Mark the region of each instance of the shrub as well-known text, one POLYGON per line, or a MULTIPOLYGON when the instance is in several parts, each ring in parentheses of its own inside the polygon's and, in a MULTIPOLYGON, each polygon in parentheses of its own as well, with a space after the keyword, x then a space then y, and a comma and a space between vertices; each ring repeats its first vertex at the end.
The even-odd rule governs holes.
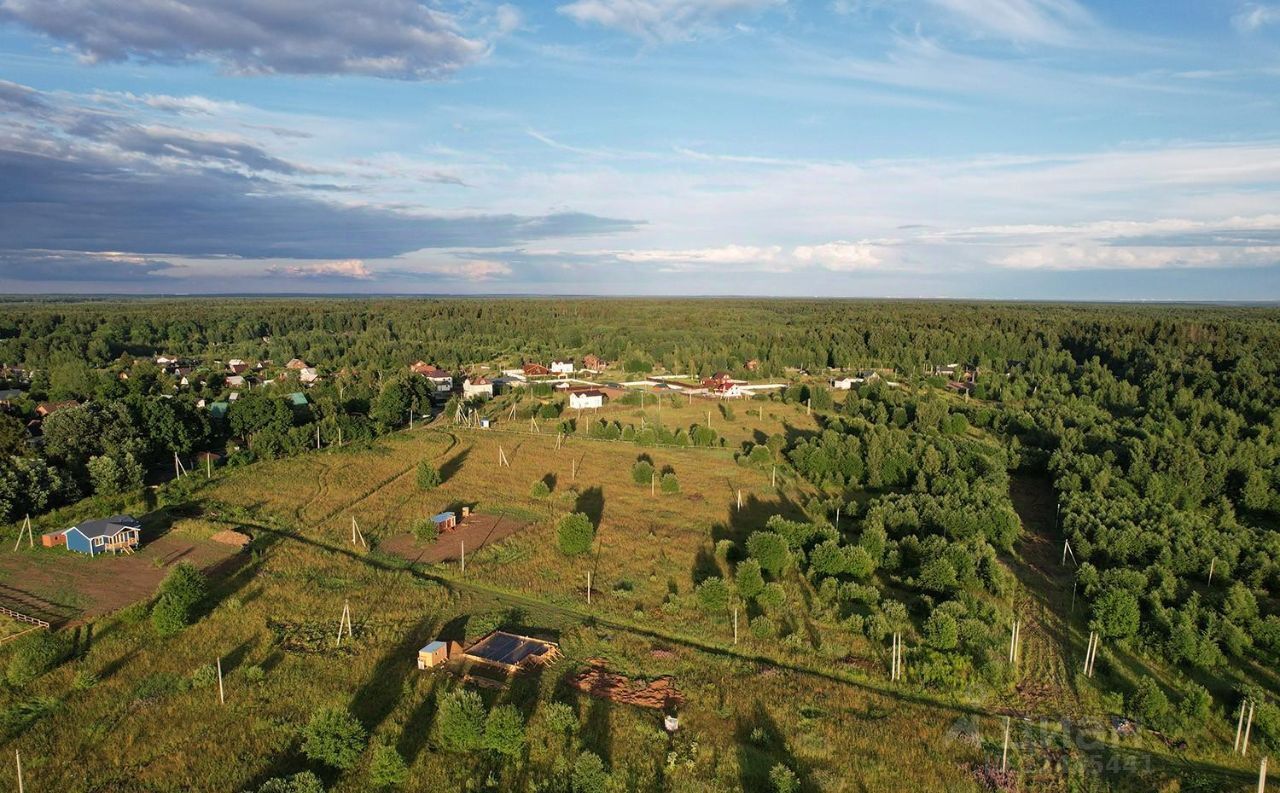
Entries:
POLYGON ((303 751, 308 758, 340 770, 349 770, 357 764, 366 744, 367 734, 362 724, 347 709, 325 708, 316 712, 304 730, 303 751))
POLYGON ((1154 679, 1144 676, 1138 683, 1135 691, 1128 700, 1129 710, 1137 719, 1150 728, 1162 731, 1168 730, 1171 725, 1173 712, 1169 700, 1159 685, 1154 679))
POLYGON ((799 790, 799 781, 795 773, 783 763, 777 763, 771 769, 769 773, 769 778, 774 790, 777 793, 794 793, 799 790))
POLYGON ((699 584, 696 589, 697 598, 702 609, 709 614, 721 614, 727 610, 729 603, 729 587, 722 578, 715 576, 706 579, 699 584))
POLYGON ((654 467, 648 460, 639 460, 632 466, 632 477, 635 484, 642 486, 649 486, 654 475, 654 467))
POLYGON ((737 566, 735 578, 739 594, 746 599, 752 599, 759 596, 763 592, 765 584, 761 571, 760 563, 754 559, 746 559, 737 566))
POLYGON ((543 707, 543 717, 550 732, 554 734, 563 735, 571 733, 576 733, 579 728, 579 718, 571 705, 557 701, 550 701, 543 707))
POLYGON ((427 460, 422 460, 418 465, 416 479, 417 487, 421 490, 431 490, 439 486, 442 482, 440 471, 427 460))
POLYGON ((160 586, 156 603, 152 610, 152 621, 155 628, 163 636, 173 635, 189 625, 194 615, 195 608, 205 597, 207 585, 204 575, 192 564, 184 562, 175 566, 160 586))
POLYGON ((775 612, 784 608, 787 602, 785 590, 781 584, 776 582, 769 582, 765 587, 758 599, 761 604, 770 610, 775 612))
POLYGON ((1140 622, 1140 608, 1137 598, 1130 592, 1115 588, 1109 588, 1103 592, 1093 604, 1094 623, 1105 638, 1123 638, 1131 636, 1137 632, 1140 622))
POLYGON ((589 751, 584 751, 577 759, 574 764, 571 780, 573 793, 605 793, 608 785, 609 776, 604 767, 604 763, 599 756, 589 751))
POLYGON ((484 748, 506 757, 515 757, 520 753, 525 741, 524 721, 518 710, 513 705, 503 704, 495 707, 489 712, 484 729, 484 748))
POLYGON ((746 542, 749 555, 757 560, 761 568, 772 576, 777 577, 785 568, 790 560, 790 551, 784 538, 775 532, 757 531, 751 534, 746 542))
POLYGON ((438 727, 441 744, 447 750, 459 752, 475 751, 483 746, 486 716, 482 700, 476 692, 465 689, 458 689, 444 695, 441 699, 438 716, 438 727))
POLYGON ((776 635, 776 627, 774 623, 768 616, 760 615, 750 621, 750 630, 753 636, 759 639, 767 639, 776 635))
POLYGON ((558 541, 561 551, 566 555, 573 556, 588 552, 591 548, 594 537, 594 529, 587 515, 583 513, 572 513, 561 519, 558 528, 558 541))
POLYGON ((923 628, 926 641, 935 648, 941 650, 952 650, 958 645, 958 624, 954 616, 944 611, 935 610, 926 621, 923 628))
POLYGON ((305 771, 290 776, 272 779, 268 780, 259 787, 257 793, 325 793, 323 785, 313 772, 305 771))
POLYGON ((261 683, 265 678, 265 672, 261 666, 255 664, 245 667, 241 674, 245 683, 251 685, 261 683))
POLYGON ((191 684, 193 688, 207 688, 217 683, 217 671, 214 665, 205 664, 197 668, 191 677, 191 684))
POLYGON ((22 686, 50 671, 67 658, 71 650, 70 642, 61 634, 45 630, 31 633, 16 640, 13 645, 13 652, 7 668, 7 679, 11 685, 22 686))
POLYGON ((380 742, 373 749, 369 767, 369 781, 374 788, 383 790, 398 787, 407 779, 408 771, 406 763, 394 746, 380 742))
POLYGON ((439 526, 429 516, 415 521, 412 527, 412 533, 418 541, 426 543, 433 543, 439 538, 439 526))
POLYGON ((539 479, 532 484, 530 491, 530 497, 537 499, 547 498, 550 494, 550 489, 545 480, 539 479))
POLYGON ((664 473, 660 481, 660 488, 663 493, 668 494, 674 494, 679 492, 680 488, 678 480, 673 472, 664 473))

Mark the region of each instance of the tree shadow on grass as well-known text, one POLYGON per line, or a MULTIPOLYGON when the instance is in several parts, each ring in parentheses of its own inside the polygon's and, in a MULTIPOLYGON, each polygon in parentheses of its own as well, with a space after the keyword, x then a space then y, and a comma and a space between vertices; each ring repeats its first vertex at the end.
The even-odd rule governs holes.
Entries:
POLYGON ((448 482, 459 473, 463 465, 470 454, 472 447, 468 446, 447 460, 440 466, 439 471, 440 479, 442 484, 448 482))
POLYGON ((783 495, 773 498, 762 499, 754 494, 744 494, 741 510, 737 508, 736 496, 729 504, 729 520, 725 523, 718 523, 712 526, 712 540, 716 542, 726 538, 741 547, 752 532, 765 530, 768 519, 775 514, 783 517, 788 520, 803 521, 807 519, 801 506, 783 495))
POLYGON ((348 707, 352 714, 356 716, 370 733, 374 733, 395 708, 404 692, 404 683, 410 674, 416 673, 417 650, 428 642, 433 621, 431 617, 419 621, 402 633, 401 639, 388 649, 377 662, 369 676, 353 696, 348 707))
POLYGON ((574 511, 586 514, 594 527, 598 528, 601 522, 605 502, 602 489, 598 486, 593 486, 579 493, 576 499, 574 511))
POLYGON ((801 784, 800 790, 807 791, 813 788, 806 778, 807 772, 789 750, 780 727, 761 701, 756 699, 750 718, 737 717, 734 736, 737 745, 741 786, 743 790, 765 791, 774 789, 769 773, 777 764, 782 763, 791 769, 799 779, 801 784))

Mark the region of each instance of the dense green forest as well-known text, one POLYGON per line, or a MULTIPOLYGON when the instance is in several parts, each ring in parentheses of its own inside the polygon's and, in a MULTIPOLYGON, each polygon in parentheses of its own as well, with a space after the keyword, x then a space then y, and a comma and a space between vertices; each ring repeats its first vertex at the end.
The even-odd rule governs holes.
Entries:
MULTIPOLYGON (((90 495, 107 496, 140 487, 146 469, 202 450, 231 451, 230 464, 301 453, 318 437, 368 438, 399 428, 430 396, 407 366, 420 359, 457 372, 593 353, 635 372, 659 368, 693 377, 724 369, 752 379, 787 380, 791 387, 762 399, 802 403, 819 412, 821 431, 762 438, 737 450, 739 465, 780 466, 818 491, 800 523, 777 516, 748 539, 732 587, 749 602, 768 602, 770 581, 794 564, 808 576, 826 607, 878 642, 908 622, 911 608, 926 642, 925 677, 944 686, 974 674, 999 684, 1004 595, 1013 583, 996 559, 1011 550, 1020 528, 1008 491, 1013 474, 1045 479, 1057 498, 1057 527, 1072 546, 1080 598, 1102 638, 1160 654, 1181 671, 1169 693, 1138 690, 1132 708, 1170 733, 1203 717, 1212 700, 1203 673, 1234 667, 1275 670, 1280 654, 1280 310, 1267 308, 847 301, 506 299, 300 300, 225 299, 10 303, 0 318, 0 363, 26 373, 9 379, 26 392, 0 420, 0 518, 19 519, 90 495), (284 398, 297 384, 248 391, 218 420, 197 404, 227 398, 219 362, 236 357, 252 361, 305 359, 323 375, 302 406, 284 398), (951 362, 977 367, 970 397, 948 393, 931 367, 951 362), (158 353, 192 359, 204 383, 183 388, 152 362, 158 353), (40 400, 81 401, 44 419, 41 445, 26 442, 26 424, 40 400), (832 374, 871 368, 887 375, 838 397, 825 384, 832 374), (865 583, 875 574, 902 595, 905 606, 865 583)), ((596 438, 696 446, 722 443, 708 427, 642 428, 601 421, 589 430, 596 438)), ((1255 681, 1275 678, 1245 674, 1239 692, 1259 703, 1254 729, 1263 743, 1280 747, 1280 708, 1255 681)), ((700 596, 718 603, 729 582, 703 583, 700 596)), ((775 631, 762 607, 750 627, 764 636, 775 631)), ((546 399, 536 414, 554 420, 560 406, 546 399)))

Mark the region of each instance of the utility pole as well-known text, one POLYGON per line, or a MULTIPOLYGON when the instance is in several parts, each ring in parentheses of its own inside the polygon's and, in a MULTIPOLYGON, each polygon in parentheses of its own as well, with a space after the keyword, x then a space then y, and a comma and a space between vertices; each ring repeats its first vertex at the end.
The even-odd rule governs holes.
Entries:
POLYGON ((738 643, 738 609, 736 605, 733 612, 733 640, 735 647, 738 643))
POLYGON ((592 583, 592 573, 588 570, 586 575, 587 577, 587 588, 586 593, 587 605, 590 606, 591 605, 592 583))
POLYGON ((349 600, 345 601, 338 631, 336 645, 340 646, 344 630, 349 638, 353 638, 349 605, 349 600))
POLYGON ((461 553, 460 554, 460 574, 465 576, 465 540, 460 540, 461 553))
POLYGON ((223 676, 220 657, 217 658, 217 670, 219 693, 219 700, 221 705, 225 705, 225 701, 223 681, 223 676))
POLYGON ((1007 758, 1011 721, 1009 716, 1006 716, 1006 720, 1002 755, 1001 772, 1003 773, 1007 771, 1007 758))
POLYGON ((29 540, 29 547, 34 548, 32 527, 29 514, 26 514, 23 525, 19 532, 15 542, 14 551, 18 550, 24 532, 29 540))
POLYGON ((1212 580, 1216 563, 1216 556, 1211 560, 1211 564, 1208 576, 1208 580, 1207 585, 1210 586, 1212 585, 1212 580))
POLYGON ((15 749, 15 759, 17 770, 18 793, 24 793, 24 785, 21 760, 19 751, 15 749))

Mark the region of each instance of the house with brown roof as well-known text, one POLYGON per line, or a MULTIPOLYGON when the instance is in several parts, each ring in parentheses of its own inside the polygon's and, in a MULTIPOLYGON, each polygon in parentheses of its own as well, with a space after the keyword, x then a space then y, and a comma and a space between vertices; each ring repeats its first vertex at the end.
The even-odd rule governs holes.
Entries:
POLYGON ((462 386, 464 397, 469 399, 473 397, 492 397, 494 394, 493 383, 482 375, 475 375, 465 379, 462 386))
POLYGON ((550 368, 537 363, 525 363, 522 368, 523 372, 525 376, 547 376, 553 373, 550 368))
POLYGON ((588 354, 583 356, 582 363, 583 369, 596 372, 601 371, 606 367, 606 362, 594 354, 588 354))
POLYGON ((77 407, 81 404, 76 400, 66 400, 54 402, 42 402, 38 404, 35 411, 37 415, 43 418, 61 410, 77 407))
POLYGON ((443 395, 453 391, 453 376, 450 372, 440 369, 433 364, 429 364, 419 361, 410 366, 411 372, 432 381, 434 393, 443 395))
POLYGON ((293 358, 287 362, 286 369, 293 370, 303 370, 309 368, 309 364, 303 360, 298 358, 293 358))

